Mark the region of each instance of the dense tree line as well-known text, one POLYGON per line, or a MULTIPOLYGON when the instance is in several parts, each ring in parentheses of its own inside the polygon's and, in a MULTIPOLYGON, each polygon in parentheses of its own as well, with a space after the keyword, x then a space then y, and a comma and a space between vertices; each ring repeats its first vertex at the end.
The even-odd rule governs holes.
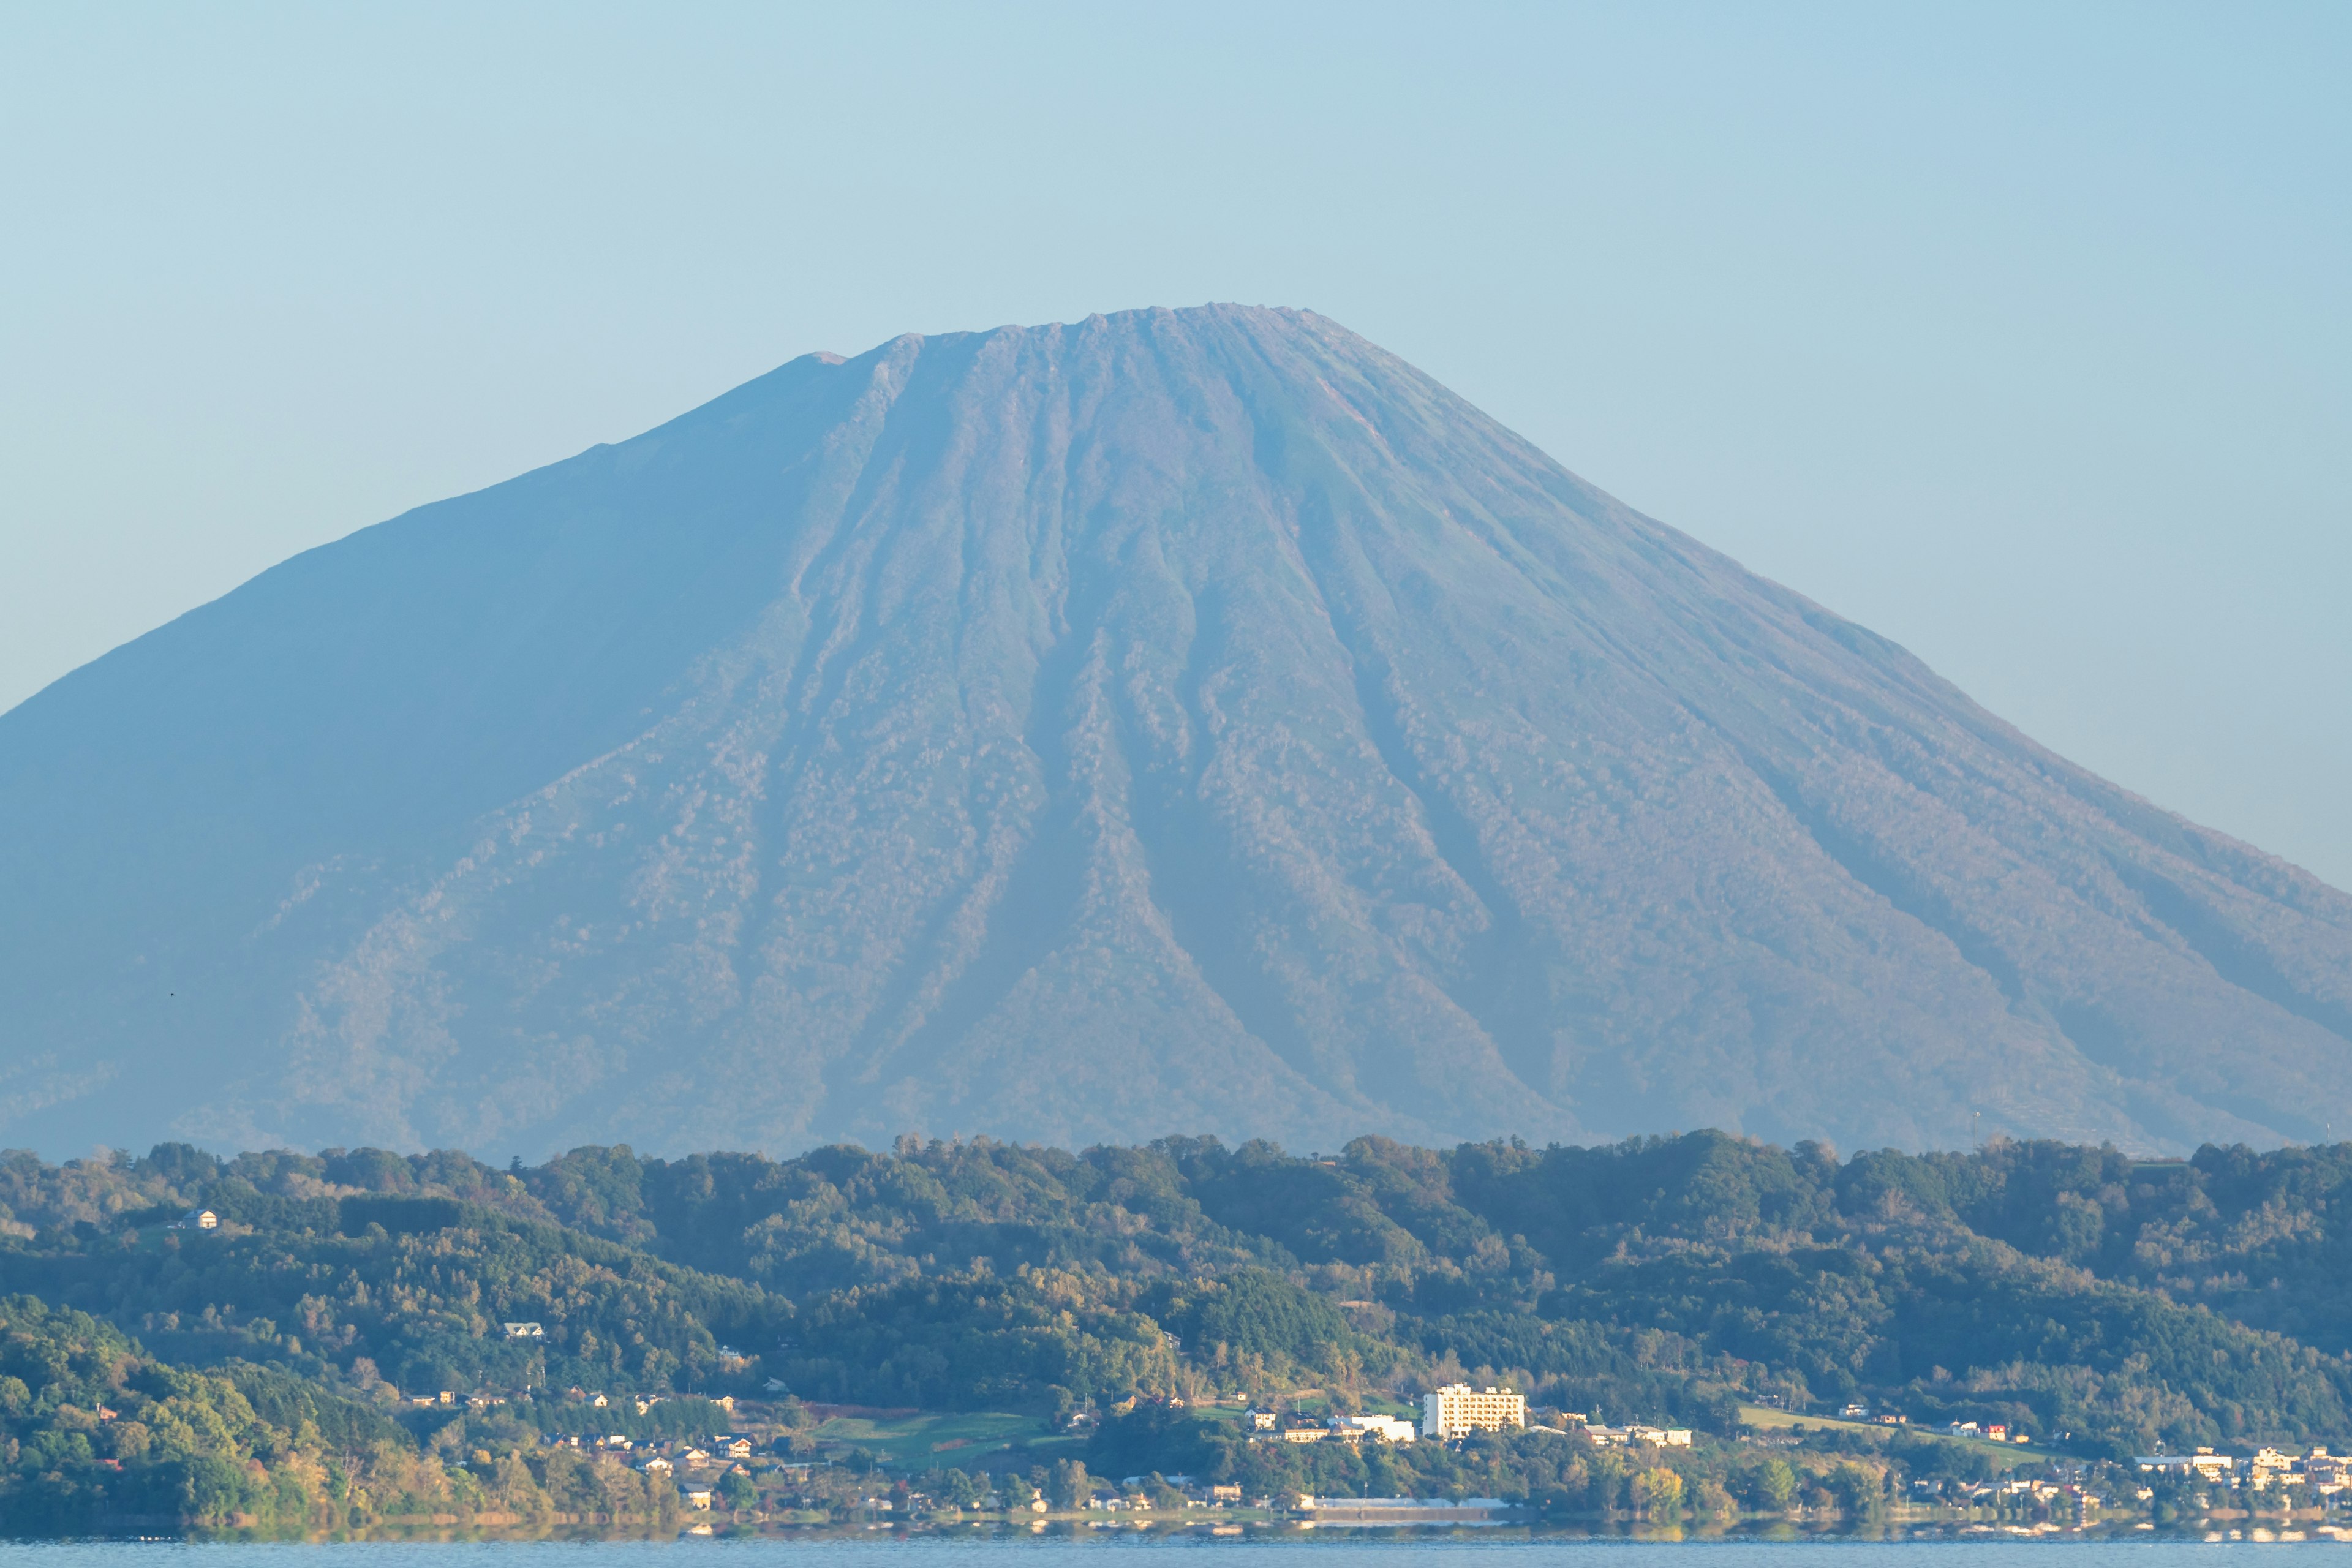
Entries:
POLYGON ((94 1317, 20 1296, 0 1300, 0 1533, 68 1535, 99 1529, 204 1522, 318 1527, 393 1517, 468 1515, 655 1519, 677 1510, 677 1492, 595 1453, 542 1444, 528 1423, 505 1411, 478 1418, 459 1408, 399 1419, 383 1401, 347 1395, 284 1370, 233 1362, 208 1372, 173 1366, 147 1356, 129 1335, 94 1317))
POLYGON ((362 1389, 381 1378, 410 1391, 583 1386, 696 1390, 737 1384, 719 1349, 726 1338, 773 1341, 791 1309, 752 1285, 696 1274, 625 1247, 444 1199, 253 1199, 225 1183, 205 1197, 221 1221, 218 1230, 171 1229, 177 1207, 127 1211, 121 1229, 0 1250, 0 1277, 10 1289, 91 1312, 138 1332, 148 1348, 172 1360, 205 1363, 232 1357, 282 1364, 312 1377, 333 1372, 362 1389), (501 1327, 508 1321, 539 1323, 540 1336, 510 1340, 501 1327))
POLYGON ((1700 1133, 1587 1148, 1481 1143, 1437 1152, 1368 1138, 1320 1157, 1191 1138, 1074 1153, 979 1140, 819 1150, 790 1161, 723 1153, 667 1161, 603 1147, 499 1171, 460 1154, 331 1150, 217 1158, 184 1145, 50 1166, 26 1154, 0 1155, 0 1289, 83 1313, 176 1366, 261 1368, 363 1404, 383 1387, 751 1394, 781 1386, 809 1399, 887 1405, 1031 1410, 1049 1421, 1127 1400, 1315 1388, 1343 1407, 1459 1376, 1518 1378, 1542 1402, 1610 1419, 1664 1419, 1724 1431, 1744 1400, 1806 1406, 1864 1396, 1926 1420, 2000 1419, 2043 1442, 2110 1457, 2153 1445, 2352 1439, 2352 1228, 2342 1217, 2352 1149, 2203 1149, 2188 1161, 2137 1162, 2109 1149, 2001 1142, 1970 1154, 1859 1154, 1700 1133), (198 1204, 220 1216, 214 1233, 165 1228, 198 1204), (540 1321, 543 1338, 508 1340, 501 1322, 540 1321))

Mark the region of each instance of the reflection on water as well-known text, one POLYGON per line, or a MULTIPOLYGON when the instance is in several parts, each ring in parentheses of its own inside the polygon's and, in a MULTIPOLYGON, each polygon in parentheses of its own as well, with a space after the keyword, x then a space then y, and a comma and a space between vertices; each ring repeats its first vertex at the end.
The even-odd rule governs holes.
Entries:
POLYGON ((258 1561, 314 1568, 631 1568, 650 1550, 792 1556, 793 1568, 827 1568, 824 1561, 890 1548, 919 1554, 931 1568, 989 1568, 1010 1553, 1107 1550, 1195 1550, 1271 1557, 1297 1568, 1303 1556, 1346 1557, 1346 1568, 1371 1568, 1384 1558, 1411 1559, 1411 1568, 1445 1568, 1445 1558, 1480 1560, 1579 1552, 1606 1554, 1607 1568, 1664 1568, 1688 1563, 1692 1553, 1753 1552, 1768 1558, 1772 1568, 1871 1568, 1875 1559, 1931 1554, 1939 1568, 2032 1568, 2034 1558, 2072 1568, 2148 1568, 2151 1553, 2176 1555, 2238 1542, 2329 1551, 2346 1543, 2347 1531, 2255 1529, 2167 1532, 2138 1527, 2011 1527, 1897 1524, 1818 1531, 1783 1522, 1754 1530, 1644 1526, 1438 1528, 1213 1524, 1163 1525, 1056 1523, 1023 1527, 985 1525, 840 1525, 763 1530, 717 1524, 630 1536, 611 1533, 532 1536, 383 1531, 367 1539, 276 1540, 226 1535, 207 1539, 0 1543, 0 1568, 236 1568, 258 1561))

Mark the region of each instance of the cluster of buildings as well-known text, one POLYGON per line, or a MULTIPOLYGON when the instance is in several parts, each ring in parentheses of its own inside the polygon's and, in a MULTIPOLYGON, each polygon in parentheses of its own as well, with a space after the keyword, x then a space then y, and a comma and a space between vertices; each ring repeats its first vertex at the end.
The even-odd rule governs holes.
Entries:
MULTIPOLYGON (((1271 1410, 1253 1409, 1247 1413, 1253 1440, 1304 1444, 1330 1441, 1360 1443, 1368 1439, 1400 1444, 1421 1440, 1453 1442, 1476 1432, 1530 1430, 1525 1396, 1507 1385, 1475 1388, 1466 1384, 1452 1384, 1425 1394, 1420 1425, 1400 1417, 1375 1415, 1334 1416, 1319 1421, 1301 1416, 1285 1420, 1271 1410)), ((1583 1414, 1568 1414, 1562 1426, 1532 1428, 1562 1433, 1579 1431, 1600 1447, 1689 1447, 1693 1439, 1691 1430, 1635 1425, 1616 1427, 1591 1424, 1583 1414)))
MULTIPOLYGON (((462 1396, 453 1389, 404 1395, 404 1403, 416 1407, 453 1407, 460 1405, 478 1413, 508 1404, 510 1399, 530 1402, 534 1396, 530 1390, 518 1389, 501 1393, 481 1390, 462 1396)), ((570 1402, 604 1410, 616 1403, 615 1399, 601 1391, 585 1391, 574 1386, 564 1393, 570 1402)), ((657 1394, 619 1397, 633 1405, 636 1415, 646 1415, 656 1405, 669 1401, 674 1396, 657 1394)), ((733 1415, 736 1403, 731 1395, 719 1395, 708 1401, 733 1415)))
POLYGON ((640 1442, 625 1435, 613 1434, 583 1439, 576 1436, 550 1436, 549 1444, 626 1456, 643 1455, 635 1468, 653 1473, 667 1472, 680 1467, 689 1468, 718 1468, 722 1470, 737 1468, 752 1457, 756 1446, 751 1437, 726 1433, 711 1438, 709 1449, 686 1442, 640 1442))
POLYGON ((1412 1421, 1380 1415, 1336 1415, 1323 1421, 1297 1416, 1286 1421, 1270 1410, 1254 1409, 1246 1413, 1253 1441, 1275 1441, 1299 1444, 1330 1441, 1360 1443, 1367 1439, 1393 1443, 1411 1443, 1416 1435, 1412 1421))
POLYGON ((2022 1432, 2013 1434, 2005 1424, 1997 1422, 1981 1424, 1972 1421, 1948 1423, 1945 1430, 1949 1436, 1975 1438, 2000 1443, 2028 1444, 2032 1438, 2022 1432))
MULTIPOLYGON (((1117 1511, 1152 1511, 1153 1501, 1147 1476, 1129 1476, 1115 1487, 1097 1487, 1084 1504, 1090 1510, 1117 1511)), ((1159 1477, 1161 1483, 1181 1494, 1186 1505, 1216 1508, 1238 1507, 1244 1501, 1241 1486, 1225 1484, 1198 1485, 1190 1475, 1176 1474, 1159 1477)), ((1040 1512, 1047 1506, 1041 1497, 1031 1505, 1040 1512)), ((1272 1498, 1259 1498, 1257 1506, 1271 1507, 1272 1498)))
MULTIPOLYGON (((1843 1419, 1893 1426, 1907 1426, 1909 1417, 1899 1412, 1882 1410, 1874 1415, 1872 1408, 1866 1401, 1853 1401, 1841 1407, 1840 1416, 1843 1419)), ((1786 1407, 1786 1400, 1769 1401, 1773 1407, 1786 1407)))
MULTIPOLYGON (((586 1391, 574 1385, 564 1392, 564 1397, 571 1402, 597 1409, 609 1408, 614 1402, 613 1398, 602 1391, 586 1391)), ((654 1406, 670 1401, 674 1395, 653 1394, 622 1397, 627 1398, 640 1416, 648 1414, 654 1406)), ((732 1395, 694 1396, 704 1399, 732 1415, 735 1412, 736 1401, 732 1395)))
POLYGON ((1693 1438, 1692 1429, 1666 1428, 1640 1425, 1631 1425, 1620 1427, 1590 1425, 1575 1415, 1567 1418, 1569 1428, 1580 1431, 1598 1447, 1691 1447, 1693 1438))
POLYGON ((685 1472, 679 1493, 689 1509, 708 1511, 712 1506, 714 1486, 699 1479, 707 1474, 712 1482, 729 1473, 751 1473, 749 1462, 756 1447, 751 1437, 724 1433, 712 1438, 709 1448, 685 1442, 643 1443, 618 1433, 583 1439, 579 1436, 550 1436, 550 1445, 583 1448, 618 1458, 652 1479, 677 1479, 685 1472))
POLYGON ((1910 1483, 1914 1498, 1963 1507, 2028 1507, 2049 1508, 2069 1503, 2080 1511, 2103 1507, 2105 1499, 2086 1489, 2079 1480, 2011 1477, 1998 1480, 1972 1483, 1955 1479, 1920 1479, 1910 1483))
MULTIPOLYGON (((2003 1443, 2027 1444, 2031 1436, 2021 1432, 2013 1433, 2005 1423, 1972 1421, 1948 1422, 1942 1429, 1947 1436, 2003 1443)), ((1865 1401, 1853 1401, 1843 1405, 1839 1412, 1841 1419, 1893 1426, 1909 1426, 1909 1417, 1900 1412, 1883 1410, 1874 1413, 1865 1401)))
POLYGON ((480 1413, 509 1404, 509 1398, 530 1399, 529 1391, 517 1391, 510 1394, 480 1390, 462 1396, 450 1389, 436 1392, 416 1393, 404 1396, 405 1404, 415 1407, 455 1407, 461 1405, 469 1411, 480 1413))
POLYGON ((1415 1423, 1401 1417, 1376 1415, 1336 1415, 1321 1421, 1297 1416, 1286 1421, 1272 1411, 1255 1408, 1247 1413, 1254 1440, 1305 1444, 1327 1441, 1360 1443, 1367 1439, 1401 1444, 1422 1438, 1442 1442, 1462 1437, 1475 1431, 1521 1430, 1527 1426, 1525 1397, 1508 1388, 1473 1389, 1467 1384, 1455 1384, 1430 1392, 1423 1399, 1423 1417, 1416 1432, 1415 1423))
POLYGON ((2148 1479, 2192 1479, 2259 1492, 2276 1488, 2302 1485, 2322 1500, 2332 1500, 2352 1484, 2352 1456, 2331 1455, 2326 1447, 2315 1447, 2300 1456, 2263 1446, 2246 1457, 2218 1453, 2209 1447, 2198 1447, 2187 1454, 2161 1454, 2136 1457, 2137 1470, 2148 1479))

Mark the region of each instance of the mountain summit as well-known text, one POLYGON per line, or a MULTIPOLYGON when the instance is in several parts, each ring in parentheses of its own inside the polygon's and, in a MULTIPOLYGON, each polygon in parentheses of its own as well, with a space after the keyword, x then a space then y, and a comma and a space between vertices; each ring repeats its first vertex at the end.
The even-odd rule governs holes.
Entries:
POLYGON ((452 1144, 495 1156, 586 1142, 777 1150, 913 1131, 1081 1142, 1202 1131, 1329 1148, 1349 1137, 1580 1139, 1713 1124, 1772 1139, 1954 1147, 2005 1131, 2165 1150, 2209 1139, 2279 1142, 2352 1127, 2352 900, 2288 865, 2157 809, 2032 744, 1891 644, 1617 503, 1398 359, 1315 314, 1221 306, 893 342, 855 359, 802 358, 657 429, 315 549, 86 667, 0 718, 0 1136, 59 1151, 171 1133, 217 1145, 452 1144))

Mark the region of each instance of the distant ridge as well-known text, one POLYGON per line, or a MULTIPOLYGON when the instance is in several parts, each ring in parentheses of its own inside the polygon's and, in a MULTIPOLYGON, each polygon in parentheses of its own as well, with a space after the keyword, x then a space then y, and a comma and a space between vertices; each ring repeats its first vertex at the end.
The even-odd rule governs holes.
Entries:
POLYGON ((657 429, 309 551, 0 714, 0 1137, 58 1152, 173 1133, 221 1147, 368 1143, 536 1154, 582 1142, 780 1151, 915 1130, 1082 1143, 1195 1131, 1327 1148, 1368 1129, 1422 1142, 1508 1134, 1577 1140, 1714 1124, 1777 1141, 1953 1147, 2000 1131, 2175 1151, 2205 1140, 2305 1141, 2352 1123, 2352 900, 2293 867, 2158 810, 2028 742, 1895 647, 1601 494, 1410 366, 1313 313, 1216 306, 889 342, 859 357, 804 356, 657 429))

